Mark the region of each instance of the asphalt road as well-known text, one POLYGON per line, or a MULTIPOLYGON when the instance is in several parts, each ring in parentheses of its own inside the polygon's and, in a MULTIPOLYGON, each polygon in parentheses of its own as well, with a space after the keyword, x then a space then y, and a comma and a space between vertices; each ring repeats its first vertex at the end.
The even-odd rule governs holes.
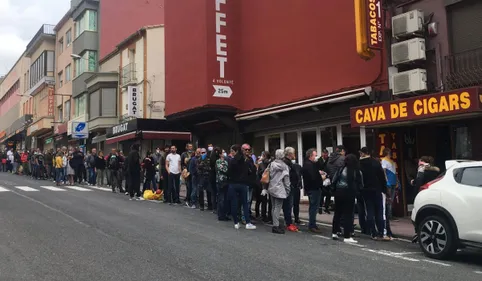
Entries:
POLYGON ((81 280, 89 281, 120 280, 152 281, 157 280, 230 280, 278 280, 380 280, 394 281, 403 280, 431 281, 436 280, 482 280, 482 254, 475 252, 460 252, 454 261, 442 262, 430 260, 421 255, 416 245, 400 241, 386 242, 375 242, 363 237, 359 237, 359 245, 348 245, 328 238, 330 231, 326 228, 319 237, 306 232, 275 235, 270 232, 270 227, 259 224, 257 230, 234 229, 231 222, 218 222, 213 214, 178 206, 172 206, 145 201, 129 201, 126 196, 94 188, 52 190, 53 182, 34 181, 24 177, 0 173, 0 280, 56 281, 81 280))

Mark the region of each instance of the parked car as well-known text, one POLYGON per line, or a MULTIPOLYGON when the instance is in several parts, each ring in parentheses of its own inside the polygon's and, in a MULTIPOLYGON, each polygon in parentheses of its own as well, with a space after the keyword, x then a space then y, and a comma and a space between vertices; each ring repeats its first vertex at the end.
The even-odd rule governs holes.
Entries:
POLYGON ((482 161, 448 160, 446 164, 446 171, 436 179, 422 186, 415 200, 411 218, 414 225, 419 245, 426 256, 437 259, 447 259, 454 255, 458 249, 468 247, 482 248, 482 161))

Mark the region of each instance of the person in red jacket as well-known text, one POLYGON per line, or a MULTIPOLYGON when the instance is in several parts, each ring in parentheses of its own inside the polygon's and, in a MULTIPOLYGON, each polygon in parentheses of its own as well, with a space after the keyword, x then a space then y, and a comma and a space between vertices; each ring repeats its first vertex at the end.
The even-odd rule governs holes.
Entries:
POLYGON ((29 175, 28 162, 28 158, 29 154, 28 151, 25 150, 21 155, 21 164, 23 168, 23 174, 29 175))

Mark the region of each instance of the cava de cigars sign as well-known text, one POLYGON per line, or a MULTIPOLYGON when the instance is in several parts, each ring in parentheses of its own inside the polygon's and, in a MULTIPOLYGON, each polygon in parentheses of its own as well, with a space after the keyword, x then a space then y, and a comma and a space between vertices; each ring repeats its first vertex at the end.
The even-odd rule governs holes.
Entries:
POLYGON ((383 21, 382 0, 366 0, 366 20, 367 30, 367 41, 369 49, 375 49, 379 50, 383 49, 383 37, 384 39, 383 32, 383 28, 384 24, 383 21))
POLYGON ((350 110, 351 126, 355 127, 377 125, 408 121, 425 119, 434 117, 455 115, 474 112, 481 111, 482 96, 478 88, 461 89, 454 92, 449 92, 404 99, 365 106, 352 108, 350 110))
POLYGON ((235 34, 232 33, 228 34, 229 28, 228 23, 233 23, 228 20, 229 16, 228 11, 227 1, 235 1, 233 0, 209 0, 214 2, 215 12, 215 38, 216 58, 217 70, 212 82, 212 86, 214 90, 213 97, 226 98, 230 98, 233 93, 232 87, 234 83, 232 70, 233 68, 228 60, 230 52, 228 47, 230 40, 235 34))

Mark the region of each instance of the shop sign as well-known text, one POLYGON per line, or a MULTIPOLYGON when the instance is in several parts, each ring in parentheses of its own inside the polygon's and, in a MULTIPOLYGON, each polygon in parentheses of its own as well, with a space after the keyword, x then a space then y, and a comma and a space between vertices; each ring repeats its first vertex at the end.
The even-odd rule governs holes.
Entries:
POLYGON ((227 27, 226 0, 211 0, 215 2, 215 11, 216 9, 215 17, 216 39, 216 59, 218 66, 218 74, 216 78, 212 80, 213 84, 214 92, 213 97, 230 98, 233 93, 231 86, 234 82, 232 80, 226 79, 226 70, 228 62, 228 45, 227 36, 225 32, 227 27))
POLYGON ((139 102, 139 94, 138 87, 136 86, 128 86, 128 114, 126 114, 130 117, 134 117, 138 118, 139 116, 139 111, 140 107, 139 102))
POLYGON ((55 103, 54 98, 54 89, 50 87, 48 89, 48 116, 54 116, 55 103))
POLYGON ((108 138, 115 136, 124 134, 130 132, 136 131, 138 128, 138 120, 143 120, 141 119, 134 119, 127 122, 125 122, 107 129, 106 136, 108 138))
POLYGON ((72 138, 77 139, 84 139, 88 138, 89 131, 88 128, 88 123, 86 122, 72 122, 72 138))
POLYGON ((49 144, 52 143, 53 139, 54 138, 49 138, 44 141, 45 144, 49 144))
POLYGON ((113 134, 115 135, 124 133, 128 131, 128 122, 125 122, 125 123, 118 125, 114 126, 112 130, 113 130, 113 134))
POLYGON ((442 116, 459 115, 459 114, 476 112, 481 110, 482 97, 479 98, 479 93, 477 88, 470 88, 454 92, 449 92, 404 99, 388 102, 353 108, 350 109, 351 123, 352 127, 368 126, 416 120, 442 116))
POLYGON ((383 49, 383 19, 382 4, 382 0, 366 0, 366 16, 367 24, 366 22, 367 30, 367 34, 368 38, 367 39, 369 49, 379 49, 379 50, 383 49))

